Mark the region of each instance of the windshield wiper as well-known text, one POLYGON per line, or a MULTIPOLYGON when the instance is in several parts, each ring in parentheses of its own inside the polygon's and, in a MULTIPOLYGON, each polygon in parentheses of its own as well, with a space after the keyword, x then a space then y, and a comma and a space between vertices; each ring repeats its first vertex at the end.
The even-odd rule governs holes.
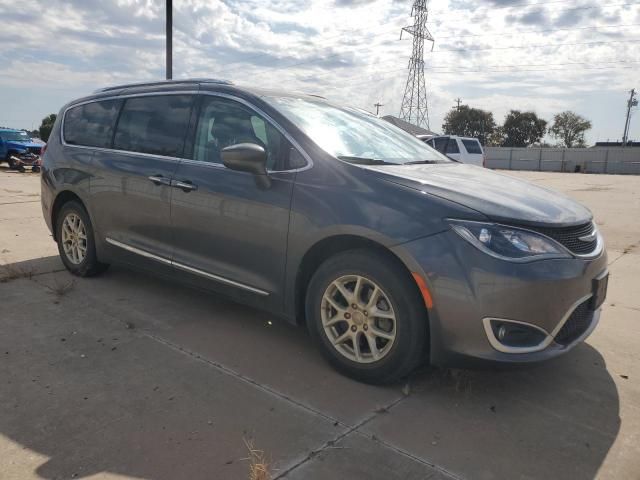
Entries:
POLYGON ((366 165, 394 165, 394 163, 388 162, 381 160, 372 158, 355 156, 347 156, 341 155, 336 157, 339 159, 350 163, 366 165))
POLYGON ((403 163, 402 165, 408 165, 427 164, 434 164, 441 163, 441 162, 434 160, 421 160, 417 161, 412 161, 403 163))

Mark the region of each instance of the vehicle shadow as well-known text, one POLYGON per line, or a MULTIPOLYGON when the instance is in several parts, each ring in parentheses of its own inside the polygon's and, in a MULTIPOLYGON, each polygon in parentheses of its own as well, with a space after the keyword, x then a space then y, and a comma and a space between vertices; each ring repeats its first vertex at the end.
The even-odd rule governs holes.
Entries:
POLYGON ((373 426, 372 431, 380 435, 387 435, 396 444, 467 478, 595 478, 620 430, 620 401, 617 388, 602 356, 594 347, 585 342, 563 357, 533 366, 483 370, 452 370, 427 368, 413 374, 411 397, 394 411, 395 417, 391 423, 386 419, 373 426))
MULTIPOLYGON (((0 283, 3 313, 0 317, 0 405, 0 435, 36 453, 29 465, 42 479, 83 478, 103 471, 147 479, 202 478, 244 478, 246 474, 244 436, 255 436, 274 460, 297 458, 316 424, 297 425, 281 405, 270 406, 271 396, 259 397, 234 385, 235 379, 149 338, 159 338, 216 365, 222 365, 265 387, 351 425, 360 421, 359 410, 376 415, 359 430, 465 478, 594 478, 620 430, 618 391, 601 354, 589 344, 581 345, 568 355, 540 366, 496 371, 472 371, 425 368, 412 375, 409 382, 382 388, 359 384, 336 374, 319 356, 302 328, 289 327, 277 318, 227 300, 137 272, 114 267, 98 279, 73 279, 65 272, 17 277, 0 283), (63 295, 56 293, 56 285, 67 285, 72 279, 75 286, 63 295), (404 399, 386 412, 379 408, 404 395, 404 399)), ((10 265, 15 270, 49 271, 57 257, 48 257, 10 265)), ((4 463, 22 449, 9 447, 4 463)))

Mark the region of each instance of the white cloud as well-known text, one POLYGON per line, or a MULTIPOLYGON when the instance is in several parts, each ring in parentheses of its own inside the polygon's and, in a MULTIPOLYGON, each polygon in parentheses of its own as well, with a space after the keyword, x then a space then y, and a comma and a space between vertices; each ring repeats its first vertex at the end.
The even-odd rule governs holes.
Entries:
MULTIPOLYGON (((498 122, 509 109, 533 109, 549 120, 559 110, 572 109, 589 116, 599 137, 619 138, 626 92, 635 85, 639 63, 637 29, 640 7, 633 5, 586 3, 531 1, 539 5, 523 7, 522 0, 431 0, 429 27, 437 42, 434 52, 425 51, 426 75, 430 93, 431 125, 436 131, 457 96, 470 105, 492 110, 498 122), (594 29, 590 27, 608 25, 616 27, 594 29)), ((404 89, 411 38, 399 39, 400 27, 409 23, 410 2, 381 0, 174 0, 174 77, 224 77, 234 82, 319 93, 370 110, 378 100, 383 104, 382 113, 397 114, 404 89)), ((108 84, 159 78, 164 75, 164 0, 23 0, 18 9, 11 0, 0 0, 1 32, 0 79, 0 125, 27 126, 60 107, 63 102, 108 84), (16 93, 29 94, 35 107, 27 109, 16 103, 16 93)), ((639 137, 640 125, 634 125, 632 133, 639 137)))

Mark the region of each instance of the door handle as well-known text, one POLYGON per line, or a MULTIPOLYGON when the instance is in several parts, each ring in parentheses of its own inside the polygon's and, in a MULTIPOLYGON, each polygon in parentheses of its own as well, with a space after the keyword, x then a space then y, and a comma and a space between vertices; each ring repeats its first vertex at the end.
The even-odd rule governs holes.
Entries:
POLYGON ((197 190, 198 187, 190 181, 188 180, 184 180, 186 181, 176 181, 172 184, 175 188, 179 188, 185 192, 186 193, 191 192, 189 191, 197 190))
POLYGON ((161 175, 153 175, 148 177, 148 179, 156 185, 171 185, 171 180, 161 175))

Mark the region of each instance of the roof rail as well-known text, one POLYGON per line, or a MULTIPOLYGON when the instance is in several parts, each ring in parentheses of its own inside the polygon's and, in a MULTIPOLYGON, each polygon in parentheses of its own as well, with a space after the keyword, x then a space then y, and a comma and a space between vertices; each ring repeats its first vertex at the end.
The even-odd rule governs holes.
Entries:
POLYGON ((157 81, 141 82, 117 85, 98 89, 92 93, 98 93, 133 87, 156 86, 175 83, 175 84, 194 83, 209 83, 231 85, 232 83, 226 80, 206 78, 191 78, 187 79, 177 79, 157 81))

